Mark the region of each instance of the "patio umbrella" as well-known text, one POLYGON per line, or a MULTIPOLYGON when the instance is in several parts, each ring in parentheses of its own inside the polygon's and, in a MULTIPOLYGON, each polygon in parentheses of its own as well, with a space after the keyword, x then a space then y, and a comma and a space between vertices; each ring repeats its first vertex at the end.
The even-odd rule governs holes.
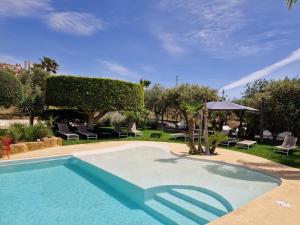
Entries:
POLYGON ((249 107, 245 106, 230 102, 222 101, 212 101, 207 103, 207 107, 209 111, 234 111, 259 112, 259 110, 249 107))
POLYGON ((241 130, 242 126, 242 120, 245 112, 256 113, 260 112, 259 111, 259 110, 249 107, 245 106, 230 102, 222 101, 213 101, 207 103, 207 109, 210 111, 238 111, 242 112, 239 118, 241 122, 240 123, 239 130, 241 130))

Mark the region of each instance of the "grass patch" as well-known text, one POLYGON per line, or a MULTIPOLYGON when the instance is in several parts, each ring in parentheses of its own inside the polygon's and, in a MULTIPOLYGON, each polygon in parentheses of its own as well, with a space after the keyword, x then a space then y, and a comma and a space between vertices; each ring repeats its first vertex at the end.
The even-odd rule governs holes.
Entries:
POLYGON ((262 144, 257 144, 256 146, 249 149, 250 150, 234 147, 226 148, 228 147, 221 147, 227 149, 234 151, 236 151, 261 157, 278 163, 289 166, 297 168, 300 168, 300 149, 298 149, 287 156, 287 155, 282 154, 278 153, 274 153, 273 150, 274 146, 270 145, 262 144))
POLYGON ((152 141, 163 142, 167 142, 184 143, 184 141, 183 139, 179 140, 181 139, 175 140, 173 138, 172 140, 170 135, 171 133, 159 130, 140 130, 143 132, 143 136, 139 136, 135 137, 134 136, 130 136, 127 138, 110 137, 98 139, 96 140, 68 140, 70 141, 64 140, 63 143, 64 145, 68 145, 81 144, 93 143, 109 141, 152 141), (162 137, 158 138, 151 138, 151 133, 160 133, 162 137))
MULTIPOLYGON (((285 165, 297 168, 300 168, 300 150, 294 151, 291 155, 287 156, 282 154, 276 153, 273 152, 273 146, 269 145, 262 144, 258 144, 249 150, 240 148, 234 147, 227 148, 222 146, 221 148, 224 148, 229 150, 236 151, 257 156, 279 163, 285 165)), ((96 140, 72 140, 68 141, 64 140, 63 144, 66 145, 82 144, 102 142, 109 141, 125 141, 123 140, 132 141, 153 141, 164 142, 183 143, 187 143, 183 139, 177 140, 171 139, 170 132, 168 132, 157 130, 144 130, 143 133, 145 135, 136 137, 131 136, 127 138, 104 138, 96 140), (161 138, 151 138, 151 133, 160 133, 162 134, 161 138)))

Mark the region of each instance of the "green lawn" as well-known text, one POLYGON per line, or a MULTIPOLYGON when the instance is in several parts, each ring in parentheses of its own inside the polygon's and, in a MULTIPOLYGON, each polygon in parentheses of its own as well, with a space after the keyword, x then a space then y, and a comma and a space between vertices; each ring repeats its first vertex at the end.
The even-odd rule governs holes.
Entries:
POLYGON ((291 154, 287 156, 283 154, 275 153, 273 151, 273 146, 264 144, 257 144, 256 146, 250 149, 249 150, 235 147, 229 147, 231 148, 223 147, 224 148, 232 150, 258 156, 264 158, 265 158, 278 163, 293 167, 300 168, 300 150, 299 148, 291 154))
MULTIPOLYGON (((233 147, 228 148, 222 147, 229 150, 242 152, 248 154, 254 155, 268 159, 275 162, 293 167, 300 168, 300 149, 299 149, 288 156, 282 154, 274 153, 273 151, 273 147, 269 145, 262 144, 258 144, 249 150, 233 147)), ((109 141, 121 141, 125 140, 132 141, 155 141, 166 142, 185 143, 184 140, 174 140, 170 139, 170 133, 162 131, 154 130, 143 130, 144 136, 134 137, 131 136, 127 138, 107 138, 96 140, 92 140, 64 141, 63 144, 66 145, 82 144, 109 141), (151 138, 150 135, 152 133, 160 133, 162 134, 161 138, 151 138)))
POLYGON ((150 141, 167 142, 184 143, 184 141, 182 140, 175 140, 171 139, 170 133, 158 130, 140 130, 143 132, 143 136, 138 136, 136 137, 130 136, 127 138, 119 138, 115 137, 98 139, 99 140, 72 140, 68 141, 64 140, 63 144, 66 145, 80 144, 91 143, 109 141, 125 141, 123 140, 132 141, 150 141), (151 133, 160 133, 162 136, 159 138, 152 138, 150 137, 151 133))

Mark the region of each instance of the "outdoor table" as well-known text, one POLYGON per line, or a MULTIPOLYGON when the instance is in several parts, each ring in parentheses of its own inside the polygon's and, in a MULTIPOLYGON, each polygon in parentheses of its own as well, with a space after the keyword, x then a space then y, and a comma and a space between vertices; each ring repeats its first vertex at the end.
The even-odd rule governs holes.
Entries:
POLYGON ((245 140, 244 141, 238 142, 236 143, 236 147, 247 147, 245 148, 250 149, 250 147, 255 145, 256 143, 257 145, 257 141, 245 140))

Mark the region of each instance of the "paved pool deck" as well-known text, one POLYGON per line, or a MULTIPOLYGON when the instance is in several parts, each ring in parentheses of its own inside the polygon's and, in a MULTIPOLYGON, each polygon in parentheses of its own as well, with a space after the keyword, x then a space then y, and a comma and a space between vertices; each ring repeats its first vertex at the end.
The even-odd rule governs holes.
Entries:
MULTIPOLYGON (((171 149, 172 153, 178 156, 188 158, 210 160, 228 163, 264 172, 281 179, 281 185, 262 195, 246 204, 234 211, 210 223, 214 225, 223 225, 225 224, 236 225, 296 225, 300 224, 300 170, 286 166, 255 156, 238 152, 218 148, 217 151, 218 155, 210 156, 192 156, 187 154, 188 150, 187 146, 184 144, 170 143, 163 143, 153 142, 154 146, 158 144, 166 148, 171 149), (287 203, 291 206, 289 208, 283 207, 277 204, 276 201, 282 201, 287 203)), ((84 152, 95 150, 112 151, 117 147, 126 145, 127 144, 142 143, 144 142, 122 141, 111 141, 107 142, 103 142, 90 144, 66 146, 46 149, 13 155, 10 159, 20 159, 51 156, 57 155, 80 154, 84 152)), ((8 159, 1 159, 0 161, 6 160, 8 159)), ((146 142, 149 146, 149 142, 146 142)))

